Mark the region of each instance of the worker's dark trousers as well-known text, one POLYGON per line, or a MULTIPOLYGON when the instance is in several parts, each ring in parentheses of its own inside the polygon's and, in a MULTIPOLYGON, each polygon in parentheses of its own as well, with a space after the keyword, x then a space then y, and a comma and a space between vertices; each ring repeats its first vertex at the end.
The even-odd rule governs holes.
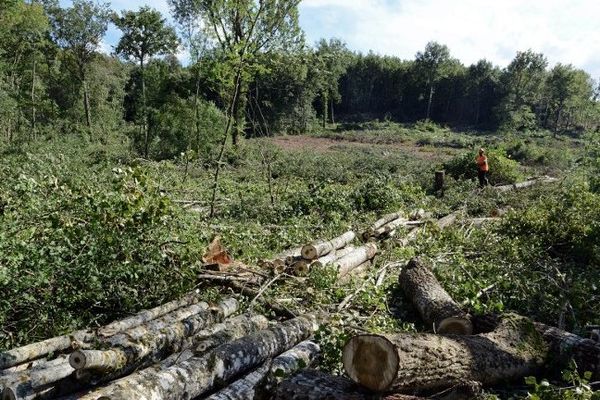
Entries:
POLYGON ((489 185, 489 181, 487 175, 488 174, 487 171, 483 171, 479 170, 478 173, 479 183, 480 187, 488 186, 489 185))

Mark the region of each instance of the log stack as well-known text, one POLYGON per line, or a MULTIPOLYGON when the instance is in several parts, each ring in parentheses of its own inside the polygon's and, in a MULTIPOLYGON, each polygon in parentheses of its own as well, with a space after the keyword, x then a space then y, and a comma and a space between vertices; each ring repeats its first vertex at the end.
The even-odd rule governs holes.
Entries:
POLYGON ((256 391, 269 387, 273 389, 283 377, 312 364, 319 354, 319 347, 309 340, 316 328, 316 319, 311 316, 304 316, 276 324, 270 323, 263 315, 243 315, 231 317, 239 308, 236 299, 225 299, 214 305, 201 302, 198 293, 191 293, 185 297, 95 330, 83 331, 26 346, 3 353, 4 369, 0 370, 1 399, 23 400, 63 398, 68 399, 178 399, 194 392, 194 397, 216 389, 223 389, 210 397, 214 399, 251 398, 256 391))

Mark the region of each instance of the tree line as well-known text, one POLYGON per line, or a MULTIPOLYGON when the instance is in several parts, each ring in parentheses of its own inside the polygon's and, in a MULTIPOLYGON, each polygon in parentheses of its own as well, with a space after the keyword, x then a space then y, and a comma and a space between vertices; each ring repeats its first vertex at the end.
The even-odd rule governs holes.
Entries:
POLYGON ((599 85, 584 71, 569 64, 558 64, 550 68, 544 55, 530 50, 519 52, 505 69, 483 60, 468 66, 453 58, 447 46, 432 41, 411 60, 350 51, 340 39, 322 40, 308 47, 298 21, 298 0, 169 0, 173 27, 160 12, 148 7, 116 13, 106 4, 85 0, 75 0, 70 7, 61 7, 57 0, 0 0, 0 131, 4 142, 17 142, 77 132, 101 142, 115 132, 128 134, 136 150, 145 157, 168 158, 188 151, 207 156, 229 139, 236 144, 240 137, 304 133, 335 122, 383 119, 409 123, 425 119, 462 128, 520 131, 540 129, 573 134, 600 127, 599 85), (123 35, 110 54, 102 47, 110 23, 120 29, 123 35), (190 60, 183 66, 175 55, 184 51, 190 60))

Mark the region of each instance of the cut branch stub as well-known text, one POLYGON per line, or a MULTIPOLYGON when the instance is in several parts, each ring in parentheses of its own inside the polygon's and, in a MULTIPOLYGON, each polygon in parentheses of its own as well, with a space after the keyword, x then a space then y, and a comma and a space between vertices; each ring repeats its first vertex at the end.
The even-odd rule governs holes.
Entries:
POLYGON ((459 305, 455 303, 448 293, 444 290, 431 270, 424 265, 419 259, 413 259, 403 268, 399 277, 399 283, 404 292, 414 305, 418 311, 426 325, 434 327, 435 331, 441 334, 457 334, 468 335, 472 334, 473 328, 469 315, 463 312, 459 305))

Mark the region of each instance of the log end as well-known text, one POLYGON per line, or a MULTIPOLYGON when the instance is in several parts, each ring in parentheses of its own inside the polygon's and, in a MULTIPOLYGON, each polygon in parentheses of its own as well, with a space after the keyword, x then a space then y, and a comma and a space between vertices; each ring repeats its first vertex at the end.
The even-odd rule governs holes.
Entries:
POLYGON ((302 257, 307 260, 313 260, 318 258, 318 252, 315 246, 313 245, 307 245, 302 248, 301 253, 302 257))
POLYGON ((442 320, 438 325, 436 330, 438 334, 468 335, 473 335, 473 326, 469 318, 462 316, 456 316, 454 317, 449 317, 442 320))
POLYGON ((78 350, 73 352, 72 352, 70 356, 69 357, 69 362, 70 366, 76 370, 78 370, 85 369, 87 364, 87 358, 85 352, 81 351, 82 350, 78 350))
POLYGON ((301 277, 309 276, 308 275, 310 271, 310 267, 309 264, 305 261, 299 261, 301 262, 296 262, 293 266, 293 270, 295 275, 301 277))
POLYGON ((399 365, 399 357, 394 344, 384 337, 377 335, 360 335, 354 337, 344 346, 343 353, 343 362, 344 368, 349 377, 354 381, 369 389, 377 392, 384 391, 390 388, 397 376, 399 365))

